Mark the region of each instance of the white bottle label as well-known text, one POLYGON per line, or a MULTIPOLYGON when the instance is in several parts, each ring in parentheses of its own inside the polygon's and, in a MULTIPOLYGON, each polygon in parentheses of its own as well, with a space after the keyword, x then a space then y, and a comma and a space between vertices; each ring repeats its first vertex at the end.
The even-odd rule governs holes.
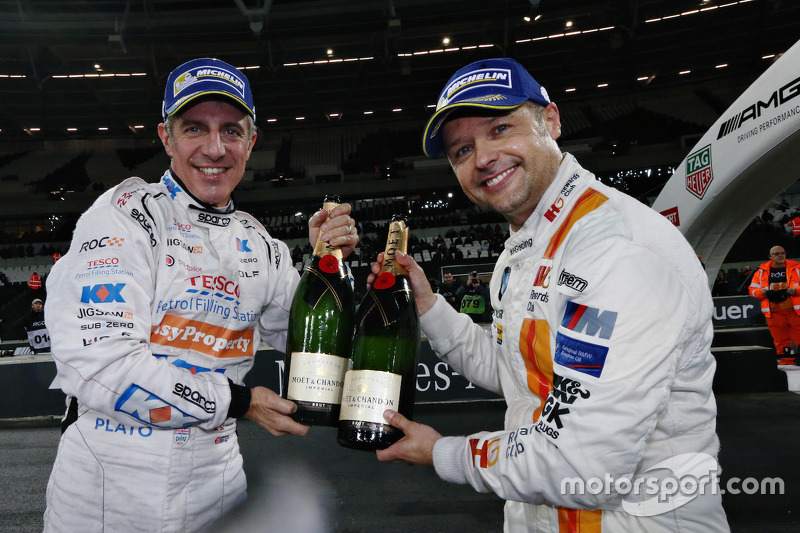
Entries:
POLYGON ((402 378, 401 375, 387 372, 367 370, 350 370, 345 374, 344 387, 341 404, 340 420, 352 420, 386 424, 383 414, 386 409, 398 410, 402 378))
POLYGON ((290 373, 287 390, 287 398, 291 400, 329 404, 339 404, 341 399, 344 375, 351 363, 351 359, 333 355, 319 353, 293 352, 291 358, 290 373))

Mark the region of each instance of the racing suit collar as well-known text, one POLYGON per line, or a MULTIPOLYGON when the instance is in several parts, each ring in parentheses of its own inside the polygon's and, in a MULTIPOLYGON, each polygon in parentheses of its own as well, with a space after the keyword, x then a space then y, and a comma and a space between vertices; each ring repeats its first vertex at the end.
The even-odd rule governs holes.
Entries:
POLYGON ((231 194, 231 199, 225 207, 217 207, 202 201, 195 197, 183 183, 170 167, 162 177, 161 181, 169 190, 174 201, 178 195, 185 194, 188 198, 181 198, 188 208, 220 214, 228 214, 232 213, 236 210, 234 194, 231 194), (170 184, 170 180, 179 186, 174 188, 174 185, 170 184))
POLYGON ((533 212, 518 231, 514 231, 509 228, 510 235, 505 244, 506 251, 515 258, 524 259, 526 249, 531 252, 539 247, 533 246, 534 241, 549 239, 558 227, 574 201, 591 182, 586 176, 591 177, 591 173, 582 168, 571 154, 565 152, 556 176, 546 190, 533 212))

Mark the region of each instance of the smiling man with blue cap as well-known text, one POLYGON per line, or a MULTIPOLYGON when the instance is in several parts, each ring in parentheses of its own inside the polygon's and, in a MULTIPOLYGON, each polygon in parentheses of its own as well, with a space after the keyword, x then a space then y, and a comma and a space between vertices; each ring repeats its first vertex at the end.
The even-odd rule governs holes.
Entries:
POLYGON ((716 407, 712 388, 715 364, 711 351, 713 306, 706 276, 690 245, 670 222, 638 201, 601 183, 555 143, 562 132, 559 111, 542 86, 515 60, 499 57, 471 63, 452 76, 440 93, 437 108, 424 129, 423 149, 429 156, 446 155, 464 192, 477 205, 504 215, 511 231, 489 285, 494 318, 489 334, 431 290, 424 272, 410 256, 398 254, 395 259, 409 270, 422 328, 438 356, 475 384, 504 396, 507 404, 504 429, 446 438, 433 429, 387 409, 385 419, 405 433, 405 438, 377 454, 379 460, 432 465, 442 479, 505 498, 505 532, 534 532, 729 531, 717 484, 719 442, 715 432, 716 407))
MULTIPOLYGON (((179 66, 167 78, 158 133, 172 164, 156 184, 132 177, 101 196, 78 220, 69 252, 55 264, 47 280, 49 299, 45 312, 61 388, 70 398, 63 434, 48 486, 44 531, 197 531, 205 528, 241 503, 246 495, 246 482, 236 433, 237 419, 245 416, 276 435, 304 435, 309 429, 289 418, 297 406, 266 387, 243 385, 261 340, 279 348, 285 346, 289 309, 299 278, 286 244, 272 237, 256 218, 236 208, 232 193, 241 180, 256 139, 255 110, 249 80, 236 68, 218 59, 199 58, 179 66)), ((359 242, 348 203, 329 212, 321 211, 308 220, 311 244, 322 238, 348 255, 359 242)))

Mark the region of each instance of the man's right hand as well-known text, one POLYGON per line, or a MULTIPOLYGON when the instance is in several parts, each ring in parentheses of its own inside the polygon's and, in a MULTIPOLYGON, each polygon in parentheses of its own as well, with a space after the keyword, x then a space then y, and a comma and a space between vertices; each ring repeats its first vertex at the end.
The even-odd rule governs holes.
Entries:
MULTIPOLYGON (((433 291, 424 271, 412 257, 396 250, 395 257, 397 262, 409 272, 409 278, 416 303, 418 314, 421 316, 433 306, 436 300, 435 294, 433 291)), ((371 288, 373 282, 379 273, 383 263, 384 253, 380 253, 377 258, 376 262, 372 263, 371 268, 372 273, 368 276, 367 283, 367 289, 371 288)))
POLYGON ((251 400, 250 407, 245 416, 268 430, 272 435, 279 436, 290 434, 304 436, 310 428, 291 419, 289 415, 295 412, 297 407, 294 402, 282 398, 272 390, 262 386, 258 386, 251 389, 251 400))

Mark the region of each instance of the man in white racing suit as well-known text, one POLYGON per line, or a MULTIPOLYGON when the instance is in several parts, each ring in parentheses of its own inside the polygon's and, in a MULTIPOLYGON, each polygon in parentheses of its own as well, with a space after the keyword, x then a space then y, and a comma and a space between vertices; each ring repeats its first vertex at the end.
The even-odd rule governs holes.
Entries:
POLYGON ((611 531, 618 532, 729 531, 718 488, 716 405, 711 386, 716 365, 710 351, 712 336, 712 302, 705 273, 688 243, 668 220, 630 197, 600 183, 569 154, 562 154, 554 140, 560 135, 559 111, 542 88, 517 61, 495 58, 471 64, 453 75, 443 91, 422 142, 428 155, 446 154, 465 193, 478 205, 504 214, 512 230, 489 283, 494 315, 490 335, 433 294, 420 267, 408 255, 397 258, 410 272, 423 330, 441 358, 475 384, 503 395, 507 403, 504 430, 461 437, 443 437, 432 428, 409 421, 395 411, 386 411, 386 420, 406 432, 406 438, 377 454, 379 459, 433 465, 440 477, 450 482, 471 484, 479 492, 493 492, 505 499, 505 532, 611 531))
MULTIPOLYGON (((246 388, 242 383, 262 339, 281 350, 284 345, 290 304, 299 279, 285 244, 273 238, 253 216, 236 210, 230 194, 241 179, 256 137, 254 107, 247 78, 223 61, 203 58, 187 62, 173 71, 168 80, 159 134, 171 161, 170 169, 153 185, 132 177, 100 197, 79 220, 69 252, 54 266, 48 279, 47 319, 61 388, 74 399, 47 489, 46 531, 197 531, 214 521, 245 499, 246 485, 236 434, 236 418, 246 416, 276 435, 306 433, 308 429, 289 418, 296 406, 265 387, 246 388)), ((314 243, 319 233, 349 254, 358 241, 346 203, 335 210, 316 214, 308 224, 314 243)))

